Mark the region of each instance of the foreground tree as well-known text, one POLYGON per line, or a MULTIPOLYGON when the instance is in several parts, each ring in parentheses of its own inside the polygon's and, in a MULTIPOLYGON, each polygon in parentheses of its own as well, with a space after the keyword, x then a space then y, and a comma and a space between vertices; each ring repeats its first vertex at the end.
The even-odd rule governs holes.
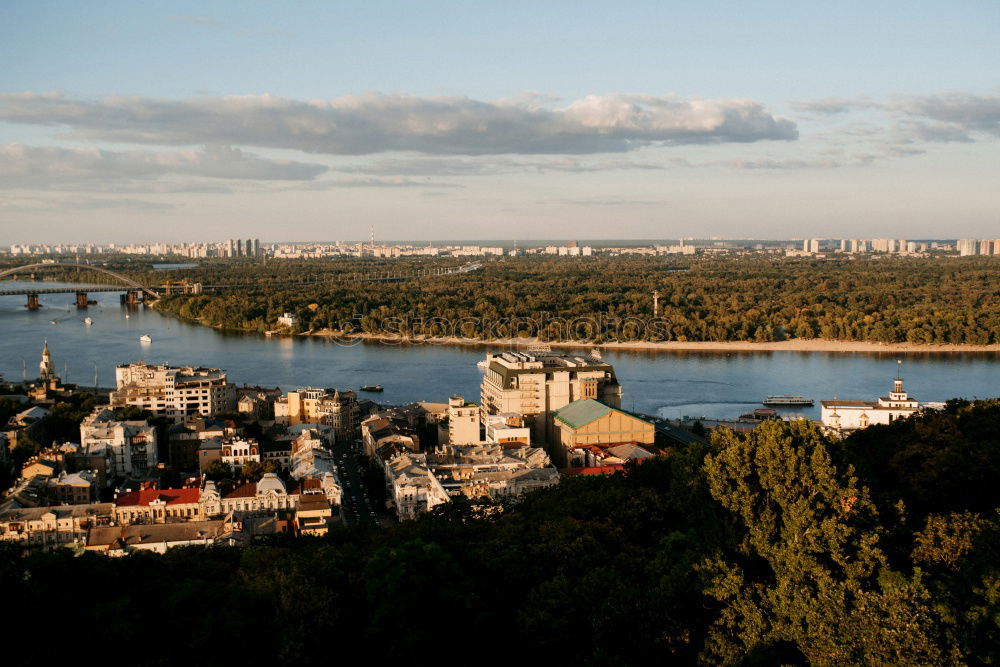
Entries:
POLYGON ((704 566, 712 581, 706 591, 724 606, 710 633, 703 659, 730 664, 742 661, 807 661, 814 664, 923 664, 948 662, 952 652, 942 645, 937 621, 928 603, 929 595, 917 570, 911 576, 890 569, 879 546, 882 530, 866 488, 858 484, 851 469, 840 471, 832 464, 824 437, 815 426, 803 422, 768 422, 744 436, 725 429, 713 437, 714 452, 705 459, 705 471, 712 496, 733 514, 742 537, 734 553, 712 556, 704 566))

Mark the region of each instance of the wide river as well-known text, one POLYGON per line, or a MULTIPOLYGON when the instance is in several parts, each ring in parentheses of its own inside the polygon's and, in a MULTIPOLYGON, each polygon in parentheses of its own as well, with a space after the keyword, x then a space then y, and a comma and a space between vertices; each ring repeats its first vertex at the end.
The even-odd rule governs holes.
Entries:
MULTIPOLYGON (((73 294, 41 296, 42 310, 27 312, 24 296, 0 297, 0 374, 8 380, 35 379, 43 340, 48 339, 55 365, 65 381, 92 387, 96 372, 99 386, 113 386, 115 365, 139 360, 222 367, 233 382, 280 387, 285 390, 301 386, 356 388, 363 384, 382 384, 385 392, 366 395, 380 402, 441 401, 456 393, 478 402, 481 373, 475 363, 491 348, 369 344, 344 345, 318 338, 278 338, 226 333, 186 323, 141 307, 127 312, 120 304, 118 293, 91 294, 99 303, 82 312, 71 306, 73 294), (140 343, 139 336, 149 333, 153 343, 140 343), (83 324, 86 316, 93 318, 93 326, 83 324)), ((952 397, 990 397, 1000 395, 1000 358, 993 354, 907 354, 763 352, 745 353, 655 352, 605 352, 602 358, 613 364, 624 390, 623 407, 672 418, 687 415, 729 419, 760 405, 760 400, 770 394, 797 394, 816 399, 817 407, 792 409, 810 418, 819 418, 818 400, 833 398, 870 400, 887 392, 900 358, 907 390, 920 401, 942 401, 952 397)), ((5 289, 17 284, 4 281, 5 289)))

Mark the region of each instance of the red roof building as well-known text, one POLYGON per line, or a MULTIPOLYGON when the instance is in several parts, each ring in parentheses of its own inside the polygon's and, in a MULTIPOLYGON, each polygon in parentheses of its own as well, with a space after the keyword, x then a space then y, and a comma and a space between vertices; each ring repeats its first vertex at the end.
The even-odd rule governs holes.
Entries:
POLYGON ((148 506, 153 500, 166 505, 198 503, 201 491, 197 488, 183 488, 181 489, 167 489, 163 490, 153 489, 148 489, 120 494, 114 502, 117 507, 129 506, 148 506))
POLYGON ((149 524, 199 520, 203 518, 200 503, 200 488, 184 488, 180 489, 148 489, 120 494, 114 501, 114 520, 121 525, 138 524, 149 524))

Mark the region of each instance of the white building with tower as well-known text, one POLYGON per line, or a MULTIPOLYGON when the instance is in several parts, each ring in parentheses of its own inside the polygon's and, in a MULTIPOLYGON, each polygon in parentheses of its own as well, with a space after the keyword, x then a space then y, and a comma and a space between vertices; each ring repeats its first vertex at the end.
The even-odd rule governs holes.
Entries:
POLYGON ((829 400, 821 401, 822 410, 821 419, 824 426, 840 431, 849 431, 866 428, 876 424, 889 424, 896 420, 908 417, 922 408, 942 408, 942 403, 921 403, 908 395, 903 386, 903 379, 897 374, 888 396, 880 397, 873 401, 855 400, 829 400))

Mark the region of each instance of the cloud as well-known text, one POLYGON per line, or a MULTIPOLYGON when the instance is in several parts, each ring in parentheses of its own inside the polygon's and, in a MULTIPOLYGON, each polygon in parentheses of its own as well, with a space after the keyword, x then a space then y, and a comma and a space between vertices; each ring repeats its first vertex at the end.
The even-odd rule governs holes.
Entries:
POLYGON ((77 137, 121 142, 178 145, 219 144, 295 149, 313 153, 364 155, 393 151, 410 151, 434 155, 539 154, 584 154, 630 151, 643 146, 793 140, 799 135, 794 121, 770 113, 754 100, 682 100, 674 97, 616 94, 586 97, 559 108, 539 107, 536 100, 487 102, 461 97, 422 97, 373 93, 309 102, 263 95, 253 96, 203 97, 176 101, 138 97, 111 97, 96 101, 73 99, 57 93, 0 93, 0 120, 22 124, 65 126, 77 137))
POLYGON ((990 135, 1000 138, 1000 96, 953 93, 901 97, 891 101, 879 102, 863 98, 834 98, 799 101, 792 104, 796 110, 827 115, 842 114, 855 110, 876 109, 884 111, 895 124, 896 141, 907 142, 921 141, 932 142, 974 142, 976 135, 990 135))
POLYGON ((60 197, 48 196, 44 197, 24 196, 0 199, 0 207, 10 211, 25 212, 40 212, 126 208, 142 210, 167 210, 176 208, 174 205, 162 202, 124 197, 120 198, 80 196, 60 197))
POLYGON ((210 147, 200 151, 128 151, 120 152, 88 148, 39 147, 18 145, 0 146, 0 188, 47 188, 73 189, 78 187, 126 190, 149 192, 186 191, 220 191, 215 183, 165 184, 135 182, 150 181, 168 175, 217 179, 234 179, 276 181, 309 181, 327 170, 326 166, 291 161, 263 159, 231 147, 210 147))
POLYGON ((537 158, 531 159, 496 156, 463 157, 459 156, 442 157, 430 156, 419 156, 378 160, 367 164, 353 166, 333 167, 334 171, 375 175, 436 176, 471 176, 507 174, 530 172, 542 173, 549 172, 568 172, 572 173, 603 172, 621 170, 659 170, 665 168, 659 164, 622 159, 587 160, 572 156, 563 156, 543 159, 537 158))
POLYGON ((912 143, 917 141, 932 142, 955 142, 970 143, 974 142, 968 131, 959 124, 949 123, 930 123, 918 121, 905 121, 899 123, 895 130, 896 139, 901 143, 912 143))
POLYGON ((304 190, 325 190, 335 188, 461 188, 461 185, 434 181, 428 179, 418 180, 398 176, 393 177, 371 177, 336 179, 323 179, 300 185, 297 189, 304 190))
POLYGON ((1000 137, 1000 96, 990 96, 959 94, 944 94, 907 98, 894 104, 892 108, 911 117, 925 119, 939 123, 939 127, 951 127, 966 133, 985 133, 1000 137))
POLYGON ((791 170, 811 168, 835 168, 843 166, 839 161, 828 159, 814 159, 810 160, 794 159, 781 159, 762 158, 758 159, 741 159, 709 163, 704 166, 723 166, 743 170, 791 170))
POLYGON ((163 210, 176 208, 173 204, 143 200, 124 198, 112 199, 84 197, 86 198, 66 199, 59 201, 61 207, 73 210, 93 210, 123 208, 128 208, 146 210, 163 210))
POLYGON ((863 108, 867 108, 878 105, 865 98, 825 98, 814 100, 804 100, 796 101, 791 103, 792 108, 803 112, 824 115, 831 115, 844 114, 857 109, 863 108))

